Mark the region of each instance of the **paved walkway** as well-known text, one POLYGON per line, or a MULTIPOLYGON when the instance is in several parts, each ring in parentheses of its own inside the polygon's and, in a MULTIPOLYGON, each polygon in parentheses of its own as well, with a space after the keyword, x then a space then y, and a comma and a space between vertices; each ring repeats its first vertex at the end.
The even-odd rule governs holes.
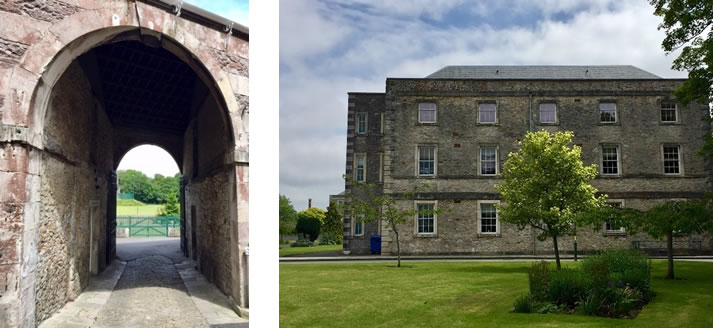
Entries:
POLYGON ((117 254, 120 260, 116 261, 105 271, 91 280, 86 290, 74 301, 67 304, 57 313, 40 325, 41 328, 65 327, 173 327, 248 327, 248 320, 239 317, 230 307, 228 299, 212 284, 206 281, 201 274, 196 271, 188 260, 180 254, 178 238, 144 238, 140 239, 118 239, 117 254))

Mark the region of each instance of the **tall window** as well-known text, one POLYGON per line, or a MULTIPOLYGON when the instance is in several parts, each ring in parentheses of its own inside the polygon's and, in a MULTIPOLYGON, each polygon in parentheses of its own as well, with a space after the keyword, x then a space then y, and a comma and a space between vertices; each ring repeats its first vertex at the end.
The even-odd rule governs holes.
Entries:
POLYGON ((417 218, 417 233, 424 234, 435 233, 435 221, 434 204, 425 204, 417 204, 417 211, 418 209, 417 218))
POLYGON ((366 154, 356 154, 355 157, 355 180, 358 182, 364 182, 365 180, 365 176, 366 170, 365 172, 366 162, 366 154))
POLYGON ((480 150, 480 171, 481 175, 497 175, 497 151, 496 147, 481 147, 480 150))
POLYGON ((494 103, 482 103, 480 104, 479 105, 479 122, 482 123, 496 123, 496 104, 494 103))
POLYGON ((364 113, 358 113, 357 116, 357 133, 361 134, 365 134, 367 131, 367 115, 364 113))
POLYGON ((539 112, 540 114, 539 119, 540 123, 556 123, 556 104, 554 103, 541 103, 539 106, 539 112))
POLYGON ((435 154, 436 148, 433 146, 418 146, 418 176, 435 176, 435 154))
POLYGON ((498 232, 497 215, 497 211, 495 207, 494 203, 480 203, 480 228, 479 226, 480 233, 487 234, 494 234, 498 232))
POLYGON ((353 235, 356 236, 360 236, 364 234, 364 222, 360 220, 363 219, 364 215, 358 215, 353 219, 354 221, 354 226, 353 235))
MULTIPOLYGON (((624 228, 621 226, 609 220, 605 222, 605 232, 614 233, 624 232, 624 228)), ((616 201, 609 201, 611 202, 607 202, 609 206, 616 208, 621 208, 622 206, 622 202, 616 201)))
POLYGON ((667 145, 663 147, 664 172, 666 174, 680 174, 680 166, 679 145, 667 145))
POLYGON ((615 175, 619 174, 618 165, 619 167, 618 156, 618 148, 615 146, 602 146, 602 174, 609 175, 615 175))
POLYGON ((419 106, 419 122, 422 123, 435 123, 436 121, 436 104, 432 103, 420 103, 419 106))
POLYGON ((674 103, 662 103, 661 106, 661 121, 664 122, 677 122, 677 111, 676 104, 674 103))
POLYGON ((600 122, 605 123, 613 123, 617 122, 616 111, 616 103, 600 103, 599 106, 600 122))

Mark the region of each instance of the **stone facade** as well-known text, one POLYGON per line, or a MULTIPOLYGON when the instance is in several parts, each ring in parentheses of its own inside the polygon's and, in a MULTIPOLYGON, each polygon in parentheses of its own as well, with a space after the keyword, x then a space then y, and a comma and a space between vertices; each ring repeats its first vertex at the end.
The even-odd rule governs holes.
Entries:
MULTIPOLYGON (((386 92, 377 94, 349 93, 346 175, 354 175, 356 154, 367 154, 366 182, 378 184, 385 193, 402 194, 426 183, 429 188, 417 194, 417 201, 402 201, 402 207, 414 207, 419 202, 435 205, 440 211, 434 218, 434 233, 418 234, 417 219, 400 228, 401 250, 407 254, 545 254, 553 252, 551 241, 539 242, 530 227, 522 230, 497 220, 497 233, 481 233, 481 206, 500 200, 495 186, 508 153, 517 151, 516 144, 528 130, 575 131, 573 143, 582 146, 582 159, 585 164, 596 164, 601 174, 591 183, 612 201, 627 207, 646 209, 660 201, 701 197, 709 187, 711 169, 709 161, 695 154, 703 144, 701 137, 712 130, 706 119, 709 106, 694 104, 684 106, 675 102, 673 91, 685 80, 656 78, 616 79, 519 79, 437 78, 409 79, 389 78, 386 82, 386 92), (435 149, 434 175, 419 176, 418 168, 418 146, 435 149), (678 146, 680 174, 664 174, 663 146, 678 146), (616 147, 618 174, 602 174, 602 147, 616 147), (481 174, 481 152, 483 148, 496 150, 496 175, 481 174), (599 103, 616 103, 616 123, 600 123, 599 103), (540 123, 539 105, 544 103, 556 105, 556 120, 551 123, 540 123), (419 122, 419 107, 421 103, 436 104, 435 122, 419 122), (479 104, 495 104, 495 123, 484 123, 479 121, 479 104), (661 122, 661 104, 676 104, 676 121, 661 122), (367 113, 370 124, 366 133, 358 133, 358 113, 367 113)), ((645 235, 627 236, 616 231, 597 231, 587 227, 578 229, 578 250, 587 253, 611 247, 632 247, 633 241, 654 251, 663 246, 645 235)), ((394 233, 376 224, 367 228, 365 236, 353 236, 351 218, 345 218, 345 248, 355 253, 368 252, 368 234, 382 234, 382 254, 395 253, 394 233)), ((711 236, 691 236, 677 236, 676 244, 680 252, 712 252, 713 247, 711 236)), ((562 252, 572 252, 572 243, 570 236, 559 242, 562 252)), ((345 184, 346 193, 351 193, 351 185, 345 184)))
MULTIPOLYGON (((81 293, 91 275, 98 273, 113 259, 115 198, 115 171, 122 157, 133 147, 148 143, 163 147, 174 157, 183 174, 182 210, 185 227, 182 236, 188 246, 184 250, 199 269, 232 299, 235 309, 246 315, 248 307, 247 251, 248 241, 248 62, 249 40, 247 29, 203 16, 189 4, 183 4, 181 14, 165 1, 130 1, 56 0, 40 1, 0 0, 0 164, 0 327, 34 327, 81 293), (108 111, 107 90, 120 89, 103 87, 106 81, 96 63, 97 50, 119 42, 131 42, 169 53, 173 62, 182 62, 187 68, 183 73, 189 82, 188 113, 180 122, 174 117, 153 117, 151 122, 159 123, 173 120, 182 130, 172 134, 149 128, 124 126, 108 111), (197 208, 196 215, 191 215, 191 207, 197 208)), ((138 96, 144 90, 128 78, 122 88, 135 89, 138 96)), ((142 70, 159 70, 163 66, 155 64, 142 70)), ((126 60, 126 65, 143 65, 126 60)))

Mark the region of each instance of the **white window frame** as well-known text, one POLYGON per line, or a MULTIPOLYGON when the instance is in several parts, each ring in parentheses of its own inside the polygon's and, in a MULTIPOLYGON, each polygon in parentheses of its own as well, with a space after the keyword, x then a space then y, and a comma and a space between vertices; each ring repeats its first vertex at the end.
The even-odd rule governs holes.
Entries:
POLYGON ((418 115, 417 113, 419 123, 423 123, 430 124, 437 123, 438 120, 437 115, 438 115, 437 108, 437 104, 433 103, 419 103, 418 106, 418 115), (433 121, 426 121, 422 120, 421 115, 422 110, 425 111, 433 111, 433 121), (427 105, 432 105, 434 109, 422 109, 422 104, 424 108, 427 105))
POLYGON ((358 182, 366 182, 367 178, 367 154, 365 153, 355 153, 354 158, 354 180, 358 182), (363 163, 364 161, 363 170, 363 179, 361 180, 358 179, 359 174, 358 176, 359 169, 358 165, 360 156, 361 157, 363 157, 363 163))
POLYGON ((433 237, 437 236, 437 213, 433 212, 433 232, 419 232, 418 227, 419 220, 418 205, 433 205, 433 210, 437 212, 437 201, 435 200, 433 201, 414 201, 414 209, 416 213, 414 217, 414 235, 418 237, 433 237))
POLYGON ((415 152, 415 172, 417 177, 424 177, 428 178, 437 176, 438 160, 438 149, 437 145, 417 145, 415 152), (433 169, 433 174, 421 174, 419 169, 420 161, 420 148, 434 148, 433 169))
POLYGON ((380 134, 384 135, 384 113, 380 113, 380 134))
POLYGON ((357 218, 363 218, 364 216, 363 214, 359 214, 352 217, 352 236, 363 236, 365 231, 365 222, 362 221, 360 222, 357 221, 357 218), (357 234, 356 232, 356 228, 357 224, 361 226, 361 233, 357 234))
POLYGON ((538 116, 539 114, 538 119, 539 123, 544 124, 555 124, 558 122, 557 119, 557 103, 552 101, 544 101, 540 103, 539 102, 538 111, 539 109, 538 116), (553 105, 554 107, 554 120, 552 121, 546 121, 546 122, 542 120, 542 106, 545 105, 553 105))
POLYGON ((481 124, 497 124, 498 122, 498 107, 496 102, 480 102, 482 103, 478 103, 478 111, 477 115, 478 123, 481 124), (481 119, 481 106, 483 106, 484 105, 493 105, 494 107, 494 121, 490 122, 483 122, 481 119))
POLYGON ((603 101, 599 103, 597 112, 598 114, 598 120, 600 124, 615 124, 619 122, 619 117, 618 113, 617 104, 616 102, 608 101, 603 101), (614 106, 614 121, 602 121, 602 105, 604 104, 613 104, 614 106))
POLYGON ((600 147, 600 163, 601 169, 600 174, 603 176, 622 176, 621 157, 621 153, 620 146, 615 144, 601 144, 600 147), (617 173, 604 173, 604 148, 615 148, 617 157, 616 164, 617 162, 617 173))
POLYGON ((368 130, 368 117, 367 113, 359 112, 361 113, 356 113, 355 121, 356 129, 357 134, 367 134, 368 130), (364 119, 364 130, 360 132, 360 118, 363 117, 364 119))
MULTIPOLYGON (((607 225, 608 221, 605 221, 602 228, 605 235, 622 235, 626 233, 625 229, 623 226, 618 229, 607 229, 607 225)), ((611 204, 616 204, 616 203, 620 204, 618 208, 623 208, 625 205, 624 199, 607 199, 606 202, 608 205, 611 204)))
POLYGON ((482 236, 501 236, 501 221, 499 218, 499 212, 495 206, 496 204, 500 204, 500 200, 481 200, 477 202, 477 228, 476 226, 477 235, 482 236), (482 232, 482 204, 491 204, 495 207, 496 213, 496 225, 495 223, 496 231, 494 232, 482 232))
POLYGON ((682 150, 682 146, 679 144, 662 144, 661 147, 663 174, 669 176, 678 176, 683 175, 683 171, 682 150), (666 173, 665 171, 666 167, 665 150, 666 147, 677 147, 678 163, 679 172, 677 173, 666 173))
MULTIPOLYGON (((678 105, 677 103, 664 101, 660 103, 659 108, 659 119, 661 123, 665 124, 669 124, 678 123, 680 118, 679 114, 678 105), (664 108, 662 107, 666 105, 672 105, 674 106, 673 111, 674 109, 675 120, 671 121, 667 121, 663 119, 662 115, 664 110, 664 108)), ((670 108, 665 109, 670 111, 670 108)))
POLYGON ((382 152, 380 153, 379 154, 379 182, 381 183, 383 182, 383 178, 384 164, 383 166, 384 153, 382 152))
POLYGON ((494 146, 484 145, 479 147, 478 167, 478 171, 479 175, 484 176, 497 176, 499 173, 499 146, 494 146), (495 173, 493 174, 484 174, 482 170, 482 152, 484 148, 494 148, 495 150, 495 173))

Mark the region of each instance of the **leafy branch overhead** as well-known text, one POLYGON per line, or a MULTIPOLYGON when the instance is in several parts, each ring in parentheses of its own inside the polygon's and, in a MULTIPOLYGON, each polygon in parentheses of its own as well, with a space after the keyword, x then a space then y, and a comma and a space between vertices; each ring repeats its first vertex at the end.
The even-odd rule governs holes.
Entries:
POLYGON ((666 36, 662 43, 663 49, 669 53, 682 48, 681 53, 673 62, 672 69, 689 72, 688 79, 674 94, 678 101, 684 104, 695 102, 702 104, 707 104, 713 102, 713 1, 707 0, 650 0, 650 4, 655 8, 654 14, 663 18, 663 22, 659 25, 659 29, 665 31, 666 36))

